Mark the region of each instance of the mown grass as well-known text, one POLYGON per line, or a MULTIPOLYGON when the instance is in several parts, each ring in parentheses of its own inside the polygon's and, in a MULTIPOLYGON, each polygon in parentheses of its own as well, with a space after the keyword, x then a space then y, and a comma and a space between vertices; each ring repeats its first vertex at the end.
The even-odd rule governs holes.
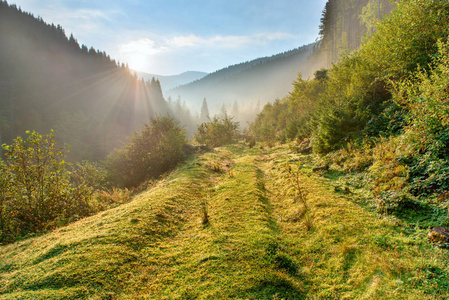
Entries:
POLYGON ((355 194, 344 195, 335 191, 330 180, 314 175, 306 165, 299 173, 301 187, 305 190, 309 219, 307 223, 301 211, 304 205, 291 194, 288 165, 295 171, 299 163, 309 161, 306 157, 293 154, 286 148, 275 148, 268 151, 255 148, 249 149, 242 145, 232 145, 193 159, 148 190, 135 197, 131 202, 83 220, 43 236, 0 247, 0 299, 423 299, 444 298, 448 296, 447 250, 433 248, 425 239, 426 232, 398 226, 387 219, 380 219, 353 200, 355 194), (203 222, 205 206, 209 222, 203 222))

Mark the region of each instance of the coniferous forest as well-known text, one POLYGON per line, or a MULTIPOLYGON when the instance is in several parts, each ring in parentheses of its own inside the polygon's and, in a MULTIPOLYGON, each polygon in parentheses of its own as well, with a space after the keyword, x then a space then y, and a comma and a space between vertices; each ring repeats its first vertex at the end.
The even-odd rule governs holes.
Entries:
MULTIPOLYGON (((160 81, 139 79, 126 64, 112 60, 106 53, 79 44, 72 34, 69 38, 62 27, 45 21, 1 0, 0 4, 0 132, 2 155, 0 161, 0 299, 447 299, 449 295, 449 97, 449 1, 443 0, 328 0, 323 9, 317 42, 284 53, 224 68, 195 82, 173 90, 194 92, 202 110, 193 114, 181 97, 164 99, 160 81), (241 102, 224 103, 218 114, 211 113, 216 101, 211 86, 216 85, 216 95, 248 88, 277 89, 266 83, 277 74, 290 74, 299 61, 296 75, 289 92, 257 109, 251 122, 243 125, 241 102)), ((256 92, 248 90, 239 95, 243 98, 256 92)))
POLYGON ((57 131, 60 142, 69 144, 72 148, 70 155, 72 160, 78 161, 85 159, 97 161, 104 158, 106 154, 119 145, 122 140, 151 116, 167 113, 168 107, 162 96, 161 88, 158 81, 143 82, 133 75, 125 64, 113 60, 105 53, 79 44, 73 35, 68 36, 60 25, 46 24, 43 20, 21 10, 3 0, 0 5, 0 53, 1 57, 0 90, 1 109, 0 114, 2 143, 10 143, 16 136, 24 134, 26 130, 35 130, 39 132, 47 132, 51 129, 57 131))

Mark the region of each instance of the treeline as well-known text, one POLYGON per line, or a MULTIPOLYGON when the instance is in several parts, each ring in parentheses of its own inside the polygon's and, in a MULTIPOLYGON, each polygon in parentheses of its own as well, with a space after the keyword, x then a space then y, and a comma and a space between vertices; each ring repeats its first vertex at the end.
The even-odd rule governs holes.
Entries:
POLYGON ((377 26, 371 37, 364 42, 358 50, 341 58, 332 68, 319 70, 311 80, 304 80, 299 75, 289 96, 266 106, 251 127, 252 134, 260 141, 279 141, 311 139, 314 152, 321 155, 327 167, 333 164, 346 172, 364 172, 374 193, 374 201, 380 210, 387 212, 401 209, 434 199, 440 209, 448 209, 447 190, 449 186, 449 113, 447 100, 449 96, 449 43, 449 3, 444 0, 405 0, 397 3, 394 11, 377 26))
POLYGON ((127 66, 112 59, 104 52, 79 44, 73 36, 67 37, 61 25, 47 24, 40 18, 24 12, 15 5, 10 5, 5 1, 0 1, 0 141, 10 143, 17 135, 23 135, 26 130, 32 129, 41 132, 48 132, 54 128, 58 133, 58 139, 71 145, 74 151, 70 152, 69 159, 75 161, 83 159, 100 160, 134 130, 157 113, 166 113, 169 109, 162 95, 160 83, 155 80, 145 82, 132 74, 127 66))

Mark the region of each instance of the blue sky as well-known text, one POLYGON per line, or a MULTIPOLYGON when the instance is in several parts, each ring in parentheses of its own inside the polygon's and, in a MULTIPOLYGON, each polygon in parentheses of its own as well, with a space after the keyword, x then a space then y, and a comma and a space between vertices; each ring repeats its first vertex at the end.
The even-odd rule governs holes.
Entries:
POLYGON ((188 1, 174 0, 130 0, 126 1, 112 0, 9 0, 10 4, 15 3, 24 10, 40 16, 48 23, 61 24, 69 37, 72 32, 79 43, 108 53, 115 59, 129 64, 131 68, 150 73, 164 75, 175 75, 189 70, 212 72, 230 65, 290 50, 315 41, 318 36, 318 28, 321 16, 326 0, 192 0, 188 1))

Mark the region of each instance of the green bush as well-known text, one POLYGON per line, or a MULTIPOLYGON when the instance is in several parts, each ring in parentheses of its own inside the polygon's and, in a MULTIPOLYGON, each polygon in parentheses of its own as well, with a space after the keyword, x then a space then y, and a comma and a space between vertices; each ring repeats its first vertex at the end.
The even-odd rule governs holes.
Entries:
POLYGON ((201 144, 204 144, 210 147, 217 147, 219 146, 233 143, 237 139, 238 133, 238 129, 239 123, 232 121, 232 117, 225 114, 224 116, 220 117, 215 116, 210 122, 203 123, 199 126, 195 136, 196 141, 201 144))
POLYGON ((121 148, 115 150, 107 156, 106 163, 106 168, 108 171, 108 178, 111 184, 116 187, 129 188, 135 187, 149 179, 155 178, 172 169, 180 162, 184 159, 184 148, 187 143, 185 131, 179 127, 177 123, 172 117, 166 116, 158 116, 153 118, 146 124, 144 124, 140 132, 136 132, 128 138, 130 141, 121 148))
POLYGON ((396 85, 395 99, 408 110, 408 125, 405 129, 404 136, 409 146, 409 155, 401 160, 410 167, 410 178, 412 185, 412 191, 416 194, 430 194, 434 192, 445 192, 449 187, 449 83, 449 44, 438 42, 438 52, 428 70, 423 69, 410 79, 402 81, 396 85))
POLYGON ((64 158, 68 150, 64 147, 58 148, 55 142, 55 136, 53 132, 44 136, 34 132, 27 132, 28 136, 25 140, 20 137, 16 138, 12 145, 3 145, 5 160, 0 162, 0 243, 13 241, 30 233, 41 232, 54 226, 62 220, 72 220, 88 215, 90 211, 88 201, 93 189, 86 181, 80 185, 72 184, 71 174, 76 174, 69 171, 70 164, 65 162, 64 158))

